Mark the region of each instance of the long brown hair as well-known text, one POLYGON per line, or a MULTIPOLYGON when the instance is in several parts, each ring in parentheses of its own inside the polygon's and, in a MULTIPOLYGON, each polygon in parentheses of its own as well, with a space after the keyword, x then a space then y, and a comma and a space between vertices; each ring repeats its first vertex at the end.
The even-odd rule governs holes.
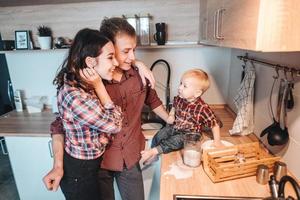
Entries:
POLYGON ((79 87, 85 90, 89 90, 91 89, 88 84, 83 81, 80 76, 79 70, 87 67, 86 63, 85 61, 86 57, 96 57, 100 55, 102 51, 102 47, 106 45, 110 40, 107 38, 101 35, 99 31, 91 29, 86 28, 79 31, 76 35, 69 50, 68 57, 64 61, 62 65, 60 70, 53 81, 53 84, 57 86, 57 91, 66 83, 72 86, 79 87))

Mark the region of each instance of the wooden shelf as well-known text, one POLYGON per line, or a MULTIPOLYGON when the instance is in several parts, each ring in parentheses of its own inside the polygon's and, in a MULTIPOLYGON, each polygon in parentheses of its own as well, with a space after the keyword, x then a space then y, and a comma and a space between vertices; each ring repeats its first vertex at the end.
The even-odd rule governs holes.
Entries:
POLYGON ((179 43, 175 42, 177 43, 167 43, 164 45, 158 45, 154 43, 150 43, 152 44, 148 46, 137 46, 137 49, 160 49, 177 48, 198 48, 204 46, 196 42, 177 42, 179 43))
MULTIPOLYGON (((137 46, 137 49, 140 50, 163 49, 182 48, 197 48, 201 47, 206 46, 195 42, 181 42, 183 43, 177 42, 179 43, 167 43, 164 45, 159 45, 152 43, 148 46, 137 46)), ((0 53, 23 53, 27 52, 28 53, 39 52, 43 52, 48 53, 46 52, 61 51, 68 51, 69 48, 65 48, 63 49, 55 49, 43 50, 39 49, 21 50, 16 50, 4 51, 0 51, 0 53)))

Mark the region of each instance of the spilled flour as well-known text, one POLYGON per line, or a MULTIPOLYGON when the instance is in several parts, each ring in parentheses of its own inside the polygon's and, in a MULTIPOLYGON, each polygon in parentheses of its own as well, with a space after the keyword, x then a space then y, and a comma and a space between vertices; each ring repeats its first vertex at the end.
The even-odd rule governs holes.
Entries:
POLYGON ((185 179, 191 177, 192 177, 193 171, 193 169, 188 167, 186 167, 175 162, 173 163, 169 166, 170 170, 166 171, 163 175, 171 175, 175 176, 176 179, 185 179))

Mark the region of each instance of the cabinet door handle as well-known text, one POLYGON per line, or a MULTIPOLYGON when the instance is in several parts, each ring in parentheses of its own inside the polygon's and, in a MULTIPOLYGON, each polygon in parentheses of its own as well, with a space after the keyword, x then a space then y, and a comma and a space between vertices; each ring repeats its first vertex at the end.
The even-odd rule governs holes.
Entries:
POLYGON ((220 19, 220 18, 222 15, 223 11, 225 11, 225 9, 223 8, 219 8, 221 9, 218 9, 216 13, 217 13, 216 20, 217 21, 216 24, 216 39, 221 40, 225 39, 224 38, 224 36, 220 35, 220 28, 221 30, 220 25, 220 21, 221 21, 222 24, 222 21, 220 19))
POLYGON ((217 11, 215 11, 213 20, 214 24, 213 30, 214 28, 214 33, 213 38, 216 39, 217 39, 216 36, 216 28, 217 22, 216 24, 217 20, 217 11))
POLYGON ((52 144, 52 140, 50 140, 48 141, 48 145, 50 156, 52 159, 53 157, 53 153, 52 144))
POLYGON ((5 147, 4 142, 6 140, 2 139, 0 141, 1 148, 3 155, 8 155, 8 153, 5 147))

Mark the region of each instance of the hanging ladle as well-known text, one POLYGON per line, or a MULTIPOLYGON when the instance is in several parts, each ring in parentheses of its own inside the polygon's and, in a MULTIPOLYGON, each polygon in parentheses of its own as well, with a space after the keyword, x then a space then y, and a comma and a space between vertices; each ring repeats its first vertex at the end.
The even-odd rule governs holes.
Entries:
POLYGON ((275 66, 276 76, 273 76, 274 81, 273 82, 270 94, 269 102, 272 116, 273 120, 273 123, 262 131, 260 135, 260 137, 262 137, 267 134, 268 134, 267 140, 268 138, 268 143, 273 146, 274 145, 281 145, 284 138, 281 138, 281 134, 282 130, 280 126, 280 121, 281 105, 280 105, 282 102, 282 91, 279 91, 278 97, 277 108, 277 121, 275 118, 272 105, 272 96, 275 84, 279 76, 278 70, 279 70, 278 66, 275 66))
POLYGON ((277 115, 277 123, 275 127, 269 131, 267 138, 268 139, 268 143, 273 146, 276 145, 282 145, 287 143, 289 138, 288 131, 286 124, 286 107, 288 91, 288 81, 286 80, 281 80, 279 90, 278 96, 277 115), (282 129, 280 125, 281 118, 280 117, 281 113, 283 113, 283 120, 284 128, 282 129))

